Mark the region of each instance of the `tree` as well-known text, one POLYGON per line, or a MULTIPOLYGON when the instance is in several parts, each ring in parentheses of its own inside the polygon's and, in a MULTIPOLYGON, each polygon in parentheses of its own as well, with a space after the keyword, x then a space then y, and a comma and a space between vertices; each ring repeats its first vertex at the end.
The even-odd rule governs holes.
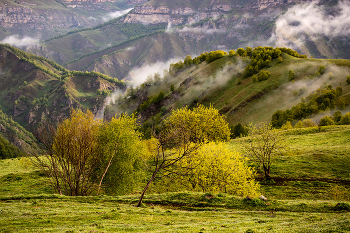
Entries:
POLYGON ((173 111, 169 117, 165 120, 163 129, 157 135, 153 135, 156 137, 151 164, 149 166, 149 170, 152 174, 142 192, 137 207, 141 206, 145 193, 155 178, 166 175, 171 176, 172 174, 170 168, 195 152, 204 144, 213 141, 228 140, 230 135, 228 124, 223 117, 219 114, 218 110, 211 106, 207 108, 202 105, 200 105, 192 110, 187 108, 183 108, 173 111))
POLYGON ((240 196, 257 196, 259 189, 259 184, 254 181, 254 172, 247 164, 247 159, 242 156, 237 152, 230 150, 227 144, 220 142, 219 143, 211 142, 202 147, 190 156, 188 156, 181 160, 173 169, 177 174, 182 174, 186 173, 186 175, 181 177, 181 179, 171 180, 164 185, 175 187, 173 190, 186 190, 208 192, 218 192, 227 193, 240 196), (182 168, 190 168, 188 172, 182 168))
POLYGON ((54 124, 45 123, 38 127, 36 131, 36 135, 42 146, 40 153, 33 153, 34 157, 34 163, 51 178, 51 184, 58 193, 73 196, 84 196, 89 195, 96 191, 99 193, 101 187, 106 187, 107 191, 120 193, 131 190, 129 189, 135 185, 124 183, 133 180, 141 164, 141 160, 139 157, 141 149, 139 135, 136 130, 137 126, 135 117, 126 115, 119 118, 114 118, 109 122, 102 123, 102 120, 96 120, 90 110, 85 113, 80 110, 72 110, 69 118, 58 124, 57 128, 54 124))
POLYGON ((80 110, 71 110, 71 117, 59 124, 57 128, 53 125, 47 123, 40 125, 36 132, 37 139, 42 142, 43 146, 41 153, 45 156, 40 156, 34 153, 35 163, 39 168, 47 173, 51 177, 52 184, 56 191, 62 194, 74 196, 82 196, 91 194, 94 189, 94 182, 90 179, 99 159, 97 158, 98 152, 97 134, 101 121, 95 120, 94 115, 90 112, 84 113, 80 110))
POLYGON ((246 141, 242 141, 242 145, 244 152, 247 156, 261 165, 264 171, 264 175, 266 180, 271 180, 271 174, 270 176, 271 169, 271 165, 274 159, 278 154, 282 153, 288 149, 287 145, 284 140, 281 134, 275 129, 273 129, 271 124, 265 123, 258 127, 252 124, 248 125, 248 137, 246 141))
POLYGON ((319 126, 323 126, 334 125, 335 123, 333 119, 331 118, 333 117, 328 116, 324 116, 326 117, 321 118, 319 124, 319 126))
POLYGON ((123 114, 119 117, 115 116, 108 122, 104 122, 99 129, 98 138, 98 145, 100 154, 98 168, 94 171, 95 177, 99 179, 98 191, 103 186, 105 192, 116 194, 123 194, 134 191, 140 184, 143 176, 144 166, 142 159, 145 153, 145 147, 140 139, 142 135, 138 130, 139 126, 137 123, 137 118, 133 115, 123 114))
POLYGON ((346 113, 345 115, 341 117, 341 119, 339 123, 342 125, 350 125, 350 113, 346 113))
POLYGON ((295 71, 291 69, 291 71, 290 69, 288 73, 289 77, 289 81, 291 81, 295 80, 296 74, 295 76, 295 71))
POLYGON ((191 56, 189 55, 187 55, 184 61, 184 65, 187 67, 189 67, 193 64, 193 60, 191 56))

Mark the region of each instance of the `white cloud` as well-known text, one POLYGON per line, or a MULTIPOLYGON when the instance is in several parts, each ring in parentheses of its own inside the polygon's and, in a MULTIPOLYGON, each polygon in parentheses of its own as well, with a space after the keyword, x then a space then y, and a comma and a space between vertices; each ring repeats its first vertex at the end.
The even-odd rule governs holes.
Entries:
POLYGON ((327 13, 324 6, 320 6, 315 3, 297 5, 291 8, 284 14, 279 17, 276 22, 276 30, 273 37, 276 37, 276 45, 281 47, 290 45, 290 41, 292 41, 299 46, 303 44, 304 40, 301 35, 305 33, 311 36, 318 34, 324 35, 331 38, 337 36, 348 36, 350 33, 350 2, 340 1, 337 6, 333 8, 334 12, 331 14, 327 13))
POLYGON ((105 22, 115 18, 117 18, 128 13, 132 10, 134 9, 132 8, 127 9, 125 10, 112 12, 108 14, 102 18, 105 22))
POLYGON ((39 43, 39 39, 33 38, 26 36, 21 39, 18 34, 13 36, 10 36, 5 38, 5 39, 0 42, 2 43, 6 43, 12 45, 10 46, 15 46, 21 48, 29 46, 31 46, 35 45, 39 43))
POLYGON ((149 75, 154 75, 152 74, 158 73, 162 75, 164 70, 169 68, 169 67, 171 63, 175 63, 184 59, 178 58, 174 58, 165 62, 161 62, 159 61, 155 63, 142 66, 138 68, 134 68, 129 74, 131 80, 134 87, 135 87, 145 82, 145 81, 149 75))
POLYGON ((186 26, 184 27, 180 29, 178 29, 174 30, 178 33, 185 33, 187 32, 199 34, 209 34, 220 33, 224 33, 226 32, 222 29, 210 28, 199 27, 193 28, 195 27, 188 27, 186 26))

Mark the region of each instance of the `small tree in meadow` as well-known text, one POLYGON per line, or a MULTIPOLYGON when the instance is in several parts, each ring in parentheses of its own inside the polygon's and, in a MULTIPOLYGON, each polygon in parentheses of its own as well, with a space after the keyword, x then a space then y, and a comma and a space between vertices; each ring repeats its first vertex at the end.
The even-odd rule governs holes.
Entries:
POLYGON ((262 166, 264 174, 266 180, 271 180, 271 165, 276 157, 280 154, 288 150, 288 146, 285 142, 284 138, 277 130, 273 128, 271 124, 264 123, 260 126, 258 126, 251 124, 248 127, 248 135, 246 140, 242 141, 241 145, 243 149, 245 155, 262 166))

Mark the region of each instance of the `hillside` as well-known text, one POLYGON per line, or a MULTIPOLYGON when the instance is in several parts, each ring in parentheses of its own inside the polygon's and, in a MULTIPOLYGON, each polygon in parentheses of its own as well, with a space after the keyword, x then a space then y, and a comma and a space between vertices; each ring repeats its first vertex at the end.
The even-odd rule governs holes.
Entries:
POLYGON ((0 69, 1 73, 0 80, 0 99, 2 111, 25 128, 31 130, 40 122, 47 120, 56 122, 68 116, 71 108, 76 108, 89 109, 96 114, 103 109, 105 96, 118 88, 123 88, 125 84, 117 80, 98 73, 80 72, 69 71, 53 62, 41 57, 35 56, 24 52, 8 45, 0 45, 0 69))
POLYGON ((136 4, 144 3, 144 0, 134 1, 136 0, 120 1, 109 0, 107 1, 77 1, 55 0, 47 0, 43 1, 35 0, 18 1, 10 0, 1 1, 0 8, 1 17, 0 18, 0 40, 3 40, 5 37, 17 35, 21 39, 27 37, 31 37, 40 40, 45 40, 61 34, 64 34, 72 30, 86 28, 95 26, 113 18, 111 13, 133 7, 136 4))
POLYGON ((27 51, 48 58, 70 69, 101 72, 119 79, 128 78, 129 71, 136 67, 144 66, 157 62, 165 62, 172 58, 183 58, 187 55, 198 55, 203 52, 220 49, 225 50, 236 49, 240 47, 269 46, 290 47, 303 54, 317 58, 349 58, 349 41, 346 33, 348 25, 341 20, 348 8, 346 4, 338 5, 333 1, 322 1, 317 4, 312 1, 260 1, 256 0, 248 1, 199 1, 157 1, 153 0, 136 7, 126 15, 96 27, 75 31, 43 42, 27 51), (308 21, 316 24, 323 20, 322 24, 325 30, 309 28, 307 15, 316 15, 308 21), (294 13, 305 8, 304 16, 294 13), (297 5, 306 3, 310 5, 297 5), (334 27, 336 21, 340 22, 334 27))
MULTIPOLYGON (((210 62, 204 61, 196 65, 186 65, 186 60, 171 65, 169 69, 161 79, 160 73, 148 78, 145 83, 137 87, 129 88, 125 95, 118 98, 106 110, 107 120, 117 112, 138 112, 140 119, 148 125, 155 123, 157 124, 173 110, 187 105, 191 107, 197 104, 212 105, 226 115, 228 123, 235 125, 239 123, 243 124, 265 122, 270 122, 274 112, 291 108, 301 102, 302 98, 307 96, 322 87, 329 85, 334 89, 341 87, 342 91, 341 95, 337 97, 336 101, 343 97, 345 104, 344 112, 350 111, 350 87, 346 82, 347 77, 350 73, 350 60, 315 59, 311 58, 299 58, 291 52, 286 50, 278 58, 274 58, 263 67, 256 71, 255 75, 247 73, 247 65, 257 64, 257 60, 248 56, 226 55, 210 62), (271 73, 267 80, 256 81, 261 70, 271 73), (295 79, 290 81, 289 70, 295 71, 295 79), (323 74, 316 74, 321 66, 326 66, 323 74), (156 101, 154 97, 160 95, 161 90, 165 96, 156 101)), ((322 111, 317 115, 309 116, 317 122, 323 116, 340 109, 336 106, 328 111, 322 111)), ((253 50, 253 54, 267 49, 260 47, 253 50)), ((202 55, 192 60, 199 59, 202 55)))

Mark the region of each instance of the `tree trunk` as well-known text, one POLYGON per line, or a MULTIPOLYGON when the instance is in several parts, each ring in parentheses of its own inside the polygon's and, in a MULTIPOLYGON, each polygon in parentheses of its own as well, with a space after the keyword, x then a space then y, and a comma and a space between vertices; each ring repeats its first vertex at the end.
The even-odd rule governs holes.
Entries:
POLYGON ((270 175, 270 167, 266 167, 265 165, 263 166, 264 170, 265 180, 271 180, 272 179, 270 175))
POLYGON ((151 183, 155 178, 157 173, 158 173, 159 169, 156 169, 153 174, 151 178, 148 182, 146 186, 144 188, 142 192, 139 200, 136 206, 136 207, 140 207, 142 203, 142 201, 146 191, 149 187, 151 183))

